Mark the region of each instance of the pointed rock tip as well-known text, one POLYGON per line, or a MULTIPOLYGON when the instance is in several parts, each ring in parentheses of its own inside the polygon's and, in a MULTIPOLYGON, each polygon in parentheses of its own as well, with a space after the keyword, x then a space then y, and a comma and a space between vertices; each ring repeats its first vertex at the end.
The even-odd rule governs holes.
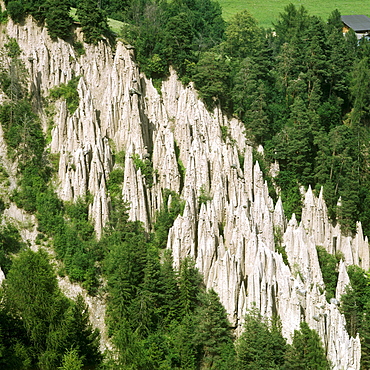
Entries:
POLYGON ((319 200, 322 200, 323 198, 323 186, 321 186, 319 196, 319 200))
POLYGON ((361 221, 357 221, 356 224, 356 231, 358 235, 361 239, 362 240, 364 239, 363 234, 362 224, 361 221))
POLYGON ((312 190, 311 185, 309 185, 307 190, 305 194, 304 201, 305 204, 308 205, 314 205, 314 196, 312 190))
POLYGON ((293 213, 291 218, 288 224, 290 226, 292 226, 297 227, 298 225, 295 213, 293 213))
POLYGON ((275 212, 278 212, 284 214, 283 206, 282 203, 281 196, 279 196, 277 201, 275 205, 275 212))
POLYGON ((262 171, 260 170, 260 166, 258 160, 256 160, 254 170, 258 172, 262 171))

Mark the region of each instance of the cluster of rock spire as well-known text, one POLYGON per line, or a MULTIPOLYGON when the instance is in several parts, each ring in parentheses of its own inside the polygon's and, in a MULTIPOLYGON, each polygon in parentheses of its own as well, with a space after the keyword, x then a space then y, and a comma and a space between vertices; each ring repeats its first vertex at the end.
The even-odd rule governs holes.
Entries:
POLYGON ((64 200, 75 200, 89 191, 93 196, 90 214, 99 237, 109 217, 110 196, 107 190, 107 180, 114 166, 112 153, 124 150, 125 154, 122 199, 130 204, 129 216, 133 220, 142 221, 148 231, 152 228, 156 213, 162 205, 163 189, 170 189, 180 194, 185 203, 184 213, 178 216, 169 232, 167 247, 172 250, 176 266, 184 256, 192 255, 208 288, 214 288, 228 312, 231 323, 240 331, 244 316, 248 309, 255 306, 265 315, 279 314, 282 323, 283 335, 289 340, 302 319, 319 332, 334 369, 359 369, 361 351, 359 338, 352 338, 346 333, 344 316, 339 312, 338 305, 349 279, 345 268, 355 263, 365 270, 369 270, 369 246, 359 223, 355 238, 342 235, 339 226, 333 226, 329 219, 322 192, 316 197, 310 188, 303 194, 304 202, 301 222, 297 222, 294 215, 288 223, 284 215, 281 198, 274 205, 258 163, 253 160, 252 148, 246 140, 242 123, 235 119, 228 119, 218 108, 210 113, 199 99, 193 85, 183 86, 173 71, 158 92, 141 73, 134 61, 133 50, 119 41, 114 50, 105 42, 100 42, 97 46, 85 45, 86 55, 77 56, 72 46, 62 40, 52 42, 46 30, 38 27, 28 18, 22 26, 7 22, 6 34, 17 39, 22 51, 22 57, 27 67, 32 91, 42 108, 51 88, 67 82, 73 77, 80 76, 78 91, 80 99, 79 108, 71 115, 64 101, 57 101, 48 118, 43 112, 44 127, 46 132, 49 119, 54 120, 51 134, 50 153, 59 155, 59 169, 56 183, 59 196, 64 200), (336 297, 328 304, 316 249, 317 245, 323 246, 329 253, 342 252, 336 297), (153 162, 153 184, 148 184, 140 169, 135 168, 133 156, 153 162), (285 264, 281 255, 276 251, 274 236, 281 234, 289 265, 285 264), (206 195, 206 202, 199 202, 199 195, 206 195))

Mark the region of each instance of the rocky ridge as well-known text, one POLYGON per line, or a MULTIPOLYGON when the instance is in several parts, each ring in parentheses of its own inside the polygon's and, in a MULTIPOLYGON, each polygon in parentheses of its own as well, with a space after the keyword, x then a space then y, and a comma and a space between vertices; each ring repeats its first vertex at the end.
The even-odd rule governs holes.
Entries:
MULTIPOLYGON (((186 203, 183 215, 177 218, 169 233, 167 247, 172 250, 176 266, 184 256, 192 255, 204 277, 207 287, 217 290, 233 325, 240 330, 245 312, 254 305, 265 315, 280 314, 284 336, 289 340, 303 319, 320 334, 335 369, 360 369, 360 338, 350 338, 345 330, 345 320, 336 306, 349 280, 345 267, 354 263, 369 270, 369 246, 359 223, 355 238, 346 237, 330 223, 322 193, 317 198, 309 188, 305 193, 302 221, 298 224, 294 216, 289 222, 285 219, 280 198, 274 206, 258 164, 253 162, 252 149, 247 143, 242 124, 236 120, 225 117, 219 109, 209 112, 198 98, 192 85, 184 86, 178 81, 174 72, 162 85, 161 94, 153 87, 152 82, 143 76, 135 63, 132 49, 119 41, 114 52, 104 40, 97 46, 84 45, 87 54, 78 57, 70 44, 62 41, 54 42, 48 37, 46 29, 39 28, 28 18, 23 26, 14 25, 10 20, 6 26, 6 34, 17 39, 22 51, 22 57, 29 71, 31 88, 40 103, 48 96, 49 89, 70 80, 74 76, 81 76, 78 86, 80 101, 78 108, 71 116, 63 100, 55 104, 50 152, 60 154, 58 178, 58 195, 65 200, 73 200, 89 191, 94 196, 90 211, 98 236, 108 218, 110 202, 106 182, 113 167, 112 151, 125 150, 125 163, 122 198, 130 203, 130 219, 142 221, 148 230, 162 202, 162 190, 167 188, 180 193, 186 203), (324 285, 317 257, 316 245, 324 246, 329 253, 341 252, 344 258, 340 265, 336 299, 329 303, 325 300, 324 285), (155 172, 153 185, 149 187, 140 170, 134 169, 133 154, 143 159, 151 158, 155 172), (285 265, 281 255, 275 251, 274 235, 280 229, 289 264, 285 265), (198 200, 201 194, 206 194, 209 200, 201 205, 198 200), (186 171, 184 177, 180 169, 180 160, 186 171)), ((0 43, 4 44, 6 35, 1 33, 0 43)), ((44 116, 45 132, 48 119, 44 116)))

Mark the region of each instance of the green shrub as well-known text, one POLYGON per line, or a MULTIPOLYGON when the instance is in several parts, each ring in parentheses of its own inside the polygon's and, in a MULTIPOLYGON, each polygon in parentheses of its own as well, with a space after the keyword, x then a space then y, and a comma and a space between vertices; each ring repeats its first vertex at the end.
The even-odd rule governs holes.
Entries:
POLYGON ((120 151, 114 154, 114 159, 115 163, 120 164, 118 165, 124 166, 125 162, 125 151, 121 150, 123 151, 120 151))
POLYGON ((229 130, 228 126, 220 126, 221 132, 221 137, 222 141, 226 143, 228 138, 229 138, 229 130))
POLYGON ((7 22, 8 18, 8 12, 6 10, 2 12, 1 11, 0 9, 0 24, 3 24, 7 22))
POLYGON ((324 247, 320 246, 316 246, 319 262, 320 267, 325 285, 326 291, 326 297, 329 302, 330 299, 335 297, 335 293, 338 279, 338 264, 339 260, 337 256, 332 255, 326 251, 324 247))
POLYGON ((146 181, 146 185, 150 188, 153 186, 154 178, 154 174, 155 172, 153 168, 153 165, 150 159, 146 159, 142 160, 139 156, 138 154, 133 154, 132 157, 136 170, 141 169, 141 171, 146 181))
POLYGON ((14 22, 19 23, 23 21, 25 16, 25 11, 23 5, 21 1, 10 1, 7 6, 7 9, 8 13, 14 22))
POLYGON ((122 191, 122 185, 124 177, 124 173, 123 169, 119 168, 112 170, 109 175, 109 178, 107 182, 107 187, 109 192, 112 197, 118 197, 121 195, 122 191))
POLYGON ((157 247, 162 248, 166 248, 168 233, 178 215, 183 213, 185 205, 185 201, 181 199, 179 195, 173 191, 168 189, 164 189, 163 194, 163 204, 161 209, 157 212, 156 217, 156 221, 154 225, 154 243, 157 247))
POLYGON ((85 55, 86 52, 84 46, 82 42, 78 41, 77 41, 73 43, 74 49, 77 55, 80 56, 85 55))
POLYGON ((199 209, 202 204, 206 204, 209 201, 213 199, 211 195, 210 195, 208 190, 206 190, 205 185, 202 185, 200 189, 200 194, 198 198, 199 207, 199 209))
POLYGON ((77 86, 80 79, 80 75, 69 80, 67 84, 62 84, 50 90, 49 95, 52 100, 56 100, 62 98, 66 99, 67 108, 70 114, 74 113, 78 107, 79 103, 79 95, 77 90, 77 86))
POLYGON ((10 224, 8 224, 0 227, 0 264, 1 268, 6 275, 12 264, 11 256, 16 253, 20 251, 21 249, 25 248, 25 244, 22 241, 22 239, 18 230, 16 227, 10 224))
POLYGON ((289 265, 288 259, 286 251, 285 246, 282 245, 283 238, 282 231, 280 228, 281 227, 275 227, 274 230, 274 239, 275 247, 277 252, 282 255, 283 261, 288 267, 289 265))

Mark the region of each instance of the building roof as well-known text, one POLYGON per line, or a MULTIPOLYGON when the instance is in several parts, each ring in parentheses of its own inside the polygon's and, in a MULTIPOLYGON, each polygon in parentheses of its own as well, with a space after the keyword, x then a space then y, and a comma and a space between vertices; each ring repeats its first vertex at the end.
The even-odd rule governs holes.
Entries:
POLYGON ((342 15, 341 18, 342 22, 347 26, 352 29, 356 32, 361 32, 370 31, 370 18, 364 15, 342 15))

